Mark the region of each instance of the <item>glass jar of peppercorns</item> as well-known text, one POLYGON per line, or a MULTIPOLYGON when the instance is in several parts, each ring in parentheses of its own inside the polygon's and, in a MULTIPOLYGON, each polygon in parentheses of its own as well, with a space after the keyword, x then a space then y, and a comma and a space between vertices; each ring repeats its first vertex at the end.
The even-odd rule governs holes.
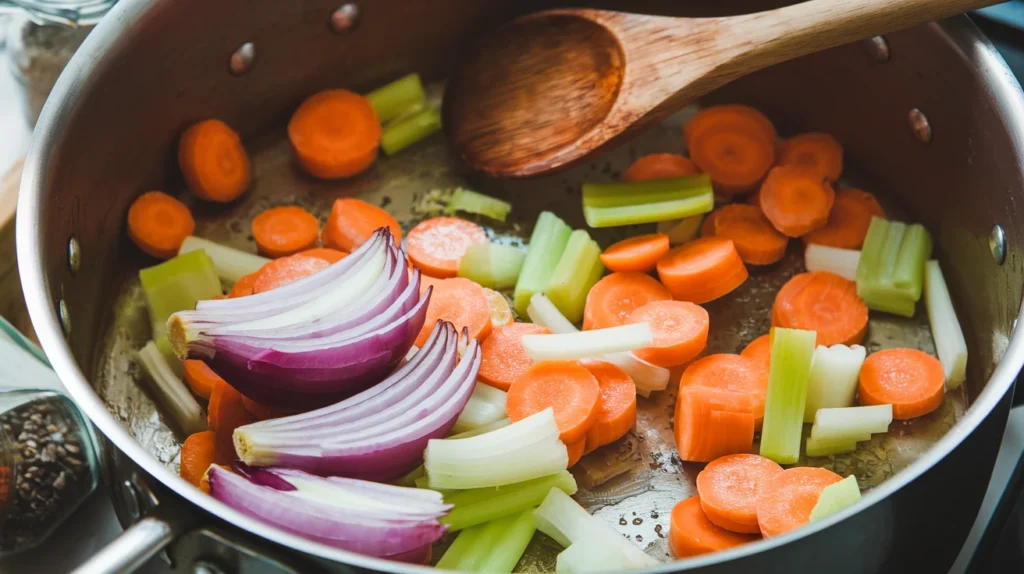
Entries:
POLYGON ((65 396, 57 392, 37 390, 0 391, 0 556, 38 546, 97 486, 98 469, 91 427, 83 418, 76 406, 65 396))

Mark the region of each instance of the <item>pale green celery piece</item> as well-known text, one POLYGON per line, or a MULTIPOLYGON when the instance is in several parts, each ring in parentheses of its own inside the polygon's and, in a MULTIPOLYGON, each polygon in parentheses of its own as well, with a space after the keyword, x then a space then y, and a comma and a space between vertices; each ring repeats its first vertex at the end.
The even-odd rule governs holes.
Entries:
POLYGON ((809 377, 816 338, 815 331, 781 328, 772 328, 771 333, 772 342, 769 380, 760 443, 760 454, 780 464, 792 464, 797 462, 800 456, 801 438, 809 377))
POLYGON ((523 555, 535 532, 533 507, 527 509, 518 515, 513 515, 500 519, 504 527, 502 535, 491 548, 487 549, 487 555, 475 571, 485 573, 511 573, 523 555))
POLYGON ((456 568, 457 570, 467 572, 490 572, 481 568, 488 557, 498 546, 510 524, 509 518, 514 519, 515 515, 493 520, 479 526, 480 532, 470 549, 463 555, 456 568))
POLYGON ((596 228, 655 222, 684 218, 708 212, 713 209, 714 202, 710 179, 706 174, 693 176, 636 182, 593 183, 583 184, 583 210, 588 226, 596 228))
POLYGON ((456 188, 448 202, 445 213, 451 215, 459 212, 463 212, 486 216, 492 219, 504 222, 512 207, 511 203, 470 190, 462 188, 456 188))
POLYGON ((591 239, 585 230, 574 230, 571 235, 564 251, 543 293, 558 309, 566 319, 573 323, 577 323, 582 320, 587 295, 604 273, 604 267, 600 259, 601 250, 597 243, 591 239))
POLYGON ((460 260, 458 270, 458 276, 469 279, 487 288, 500 290, 514 287, 521 271, 526 255, 522 249, 512 246, 487 243, 469 246, 460 260))
POLYGON ((861 287, 879 281, 879 267, 882 251, 884 247, 888 231, 888 221, 879 217, 872 217, 870 224, 863 243, 856 273, 856 280, 859 295, 861 287))
POLYGON ((875 217, 871 223, 866 237, 857 271, 857 292, 870 309, 887 312, 909 317, 914 316, 917 301, 921 299, 924 277, 924 268, 932 248, 931 235, 919 224, 907 225, 901 222, 891 222, 875 217))
POLYGON ((394 484, 399 486, 412 487, 416 487, 416 480, 427 475, 426 473, 424 465, 420 465, 406 475, 394 481, 394 484))
POLYGON ((379 120, 382 124, 386 123, 406 113, 409 108, 421 107, 425 105, 425 95, 420 77, 415 73, 411 73, 372 91, 366 97, 376 112, 379 120))
POLYGON ((413 484, 416 488, 433 490, 442 494, 443 495, 456 491, 444 489, 436 488, 431 488, 429 478, 425 473, 425 466, 424 469, 424 474, 413 479, 413 484))
POLYGON ((179 378, 183 377, 183 362, 176 354, 173 350, 165 333, 154 340, 157 348, 163 356, 172 370, 179 378))
POLYGON ((453 570, 461 570, 460 563, 473 551, 477 541, 486 525, 481 525, 476 527, 466 529, 459 533, 459 534, 434 567, 438 569, 453 570))
POLYGON ((511 423, 510 419, 504 418, 495 422, 448 436, 448 440, 469 438, 490 432, 510 425, 511 423))
MULTIPOLYGON (((858 441, 853 439, 816 439, 808 437, 806 444, 806 455, 810 457, 819 457, 852 452, 856 451, 858 441)), ((863 440, 870 440, 869 436, 863 440)))
POLYGON ((530 239, 525 260, 522 266, 514 291, 514 309, 519 316, 525 317, 532 296, 546 288, 573 230, 552 212, 544 211, 539 215, 530 239))
POLYGON ((910 224, 904 234, 893 275, 893 283, 896 288, 909 291, 911 297, 915 302, 920 300, 923 287, 925 266, 932 253, 932 238, 922 224, 910 224))
POLYGON ((850 475, 838 482, 825 487, 820 494, 818 501, 812 510, 810 516, 810 522, 820 520, 836 513, 859 500, 861 496, 859 486, 854 475, 850 475))
POLYGON ((146 296, 148 310, 152 325, 154 339, 158 339, 166 334, 166 323, 170 315, 178 311, 194 309, 197 301, 212 299, 223 294, 220 281, 212 259, 202 249, 180 255, 160 264, 140 270, 139 275, 141 284, 146 296))
POLYGON ((441 518, 440 522, 449 525, 449 531, 456 531, 518 513, 537 506, 542 502, 552 488, 557 488, 570 495, 574 494, 577 490, 575 479, 567 470, 555 474, 506 486, 454 491, 445 495, 445 502, 455 506, 446 516, 441 518))
POLYGON ((386 154, 392 155, 413 144, 439 131, 442 126, 440 114, 436 109, 428 108, 403 120, 386 126, 381 135, 381 147, 386 154))

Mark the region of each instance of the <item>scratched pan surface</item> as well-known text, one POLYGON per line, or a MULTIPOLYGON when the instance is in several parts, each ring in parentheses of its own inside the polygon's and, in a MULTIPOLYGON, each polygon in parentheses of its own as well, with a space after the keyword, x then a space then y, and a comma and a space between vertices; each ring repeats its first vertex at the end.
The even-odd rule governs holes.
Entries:
MULTIPOLYGON (((325 220, 335 198, 354 195, 385 208, 397 217, 405 231, 435 212, 444 190, 462 185, 511 201, 514 207, 507 223, 498 225, 480 218, 495 242, 524 243, 540 210, 553 210, 575 228, 584 227, 580 203, 582 182, 615 180, 637 156, 652 152, 681 151, 681 125, 690 110, 656 127, 633 142, 566 173, 530 181, 495 181, 469 177, 446 150, 442 136, 436 136, 391 158, 383 157, 365 174, 346 182, 321 182, 303 175, 292 163, 283 128, 246 143, 254 170, 254 185, 238 202, 223 208, 197 204, 183 189, 175 190, 193 208, 197 221, 196 235, 254 252, 249 223, 262 210, 275 205, 300 205, 325 220)), ((672 389, 638 400, 637 427, 623 439, 584 458, 573 470, 581 487, 576 499, 659 560, 670 560, 666 539, 671 508, 677 501, 695 494, 694 480, 702 465, 680 461, 676 455, 671 425, 675 394, 672 389)), ((151 453, 176 472, 181 441, 145 390, 132 355, 150 336, 142 293, 135 275, 142 260, 127 267, 117 283, 117 301, 94 381, 108 408, 151 453)), ((854 473, 864 491, 900 471, 938 440, 964 412, 966 402, 962 391, 948 393, 940 410, 911 422, 895 422, 887 435, 877 435, 848 455, 800 460, 800 464, 827 467, 843 475, 854 473)), ((791 276, 803 270, 801 243, 794 240, 784 261, 770 267, 750 269, 751 276, 737 291, 706 305, 712 319, 707 353, 735 353, 770 328, 769 310, 779 287, 791 276)), ((920 312, 911 320, 873 313, 865 342, 870 351, 903 345, 935 353, 925 314, 920 312)), ((552 571, 558 546, 544 535, 537 535, 517 571, 552 571)), ((653 225, 589 231, 603 247, 629 235, 653 230, 653 225)), ((852 177, 846 183, 873 190, 871 182, 852 177)), ((881 197, 888 210, 900 215, 899 207, 881 197)), ((846 173, 856 173, 854 165, 846 173)))

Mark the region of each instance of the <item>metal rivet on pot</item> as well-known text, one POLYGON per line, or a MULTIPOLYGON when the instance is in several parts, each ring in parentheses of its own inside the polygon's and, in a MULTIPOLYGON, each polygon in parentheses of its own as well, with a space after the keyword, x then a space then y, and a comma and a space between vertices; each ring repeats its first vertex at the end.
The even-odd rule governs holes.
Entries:
POLYGON ((80 268, 81 260, 81 256, 79 243, 75 237, 70 237, 68 244, 68 262, 69 268, 72 274, 76 274, 80 268))
POLYGON ((133 521, 138 520, 141 516, 141 510, 138 498, 138 494, 134 485, 131 480, 123 480, 121 487, 121 497, 127 512, 133 521))
POLYGON ((224 574, 225 571, 217 565, 207 560, 199 560, 193 563, 191 571, 192 574, 224 574))
POLYGON ((932 130, 929 121, 923 112, 917 108, 912 108, 908 114, 908 121, 912 131, 916 138, 923 143, 929 143, 932 138, 932 130))
POLYGON ((331 13, 330 24, 331 28, 335 33, 342 34, 346 34, 352 31, 357 26, 360 16, 360 8, 354 3, 345 3, 331 13))
POLYGON ((246 42, 239 47, 231 56, 229 60, 229 67, 231 72, 235 75, 242 75, 249 71, 253 63, 255 55, 255 50, 253 42, 246 42))
POLYGON ((890 60, 890 53, 888 43, 884 36, 875 36, 864 40, 864 44, 869 54, 874 60, 883 62, 890 60))
POLYGON ((69 308, 65 300, 61 299, 58 303, 58 313, 60 322, 63 330, 66 337, 70 337, 71 329, 71 320, 69 308))
POLYGON ((1004 263, 1006 256, 1006 243, 1004 230, 1000 225, 996 224, 992 229, 989 236, 989 243, 990 251, 995 262, 1000 266, 1004 263))

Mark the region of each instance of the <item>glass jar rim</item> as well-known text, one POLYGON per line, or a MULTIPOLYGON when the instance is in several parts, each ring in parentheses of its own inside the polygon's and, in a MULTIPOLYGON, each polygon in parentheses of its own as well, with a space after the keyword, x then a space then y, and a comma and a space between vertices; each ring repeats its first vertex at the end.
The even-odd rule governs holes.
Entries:
POLYGON ((7 0, 32 21, 39 25, 50 25, 72 27, 93 26, 112 9, 117 0, 7 0))

